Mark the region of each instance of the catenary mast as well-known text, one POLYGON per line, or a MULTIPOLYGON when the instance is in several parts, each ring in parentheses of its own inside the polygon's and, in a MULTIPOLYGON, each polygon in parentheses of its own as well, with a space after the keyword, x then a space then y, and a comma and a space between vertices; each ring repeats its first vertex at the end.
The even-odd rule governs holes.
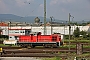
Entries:
POLYGON ((44 35, 46 35, 46 0, 44 0, 44 35))

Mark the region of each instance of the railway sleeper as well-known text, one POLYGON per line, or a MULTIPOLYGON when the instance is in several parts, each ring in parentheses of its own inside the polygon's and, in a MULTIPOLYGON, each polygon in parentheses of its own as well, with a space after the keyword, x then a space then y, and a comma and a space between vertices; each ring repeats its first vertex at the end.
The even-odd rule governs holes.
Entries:
POLYGON ((30 45, 25 44, 21 44, 17 46, 19 46, 25 48, 26 48, 30 45))
POLYGON ((0 51, 0 55, 6 54, 6 51, 4 49, 1 53, 0 51))
POLYGON ((29 46, 32 48, 33 48, 36 46, 34 45, 29 46))
POLYGON ((26 48, 27 46, 23 44, 20 44, 20 47, 22 47, 26 48))
POLYGON ((13 55, 16 53, 14 52, 10 53, 13 55))
POLYGON ((56 48, 59 47, 55 44, 45 44, 44 47, 47 48, 56 48))

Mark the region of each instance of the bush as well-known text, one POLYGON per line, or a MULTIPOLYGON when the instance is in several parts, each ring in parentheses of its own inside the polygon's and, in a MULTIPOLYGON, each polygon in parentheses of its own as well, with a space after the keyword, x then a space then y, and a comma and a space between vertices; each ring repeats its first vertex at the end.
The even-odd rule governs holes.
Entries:
POLYGON ((69 39, 69 35, 65 35, 65 39, 69 39))
POLYGON ((8 39, 9 37, 10 36, 4 35, 0 35, 0 38, 8 39))
POLYGON ((90 37, 87 37, 87 40, 90 40, 90 37))

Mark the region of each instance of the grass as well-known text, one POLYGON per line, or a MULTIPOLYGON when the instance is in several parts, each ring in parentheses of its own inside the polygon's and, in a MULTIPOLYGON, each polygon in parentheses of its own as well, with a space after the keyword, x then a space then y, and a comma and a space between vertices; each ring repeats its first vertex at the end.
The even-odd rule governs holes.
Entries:
MULTIPOLYGON (((75 57, 77 57, 77 59, 81 60, 83 58, 88 58, 86 57, 90 56, 90 53, 88 53, 79 55, 73 54, 68 54, 68 56, 66 60, 71 60, 69 59, 74 60, 75 57)), ((62 58, 60 57, 54 57, 50 58, 44 58, 41 60, 62 60, 62 58)))
POLYGON ((9 46, 14 47, 19 47, 15 45, 8 45, 0 44, 0 46, 4 46, 5 47, 9 46))
MULTIPOLYGON (((60 48, 69 48, 69 45, 63 45, 65 46, 60 46, 60 48)), ((83 45, 83 48, 90 48, 90 45, 83 45)), ((76 45, 70 45, 70 48, 76 48, 76 45)))
POLYGON ((0 44, 0 46, 10 46, 8 45, 0 44))
POLYGON ((59 57, 54 57, 52 58, 44 58, 41 60, 63 60, 59 57))
MULTIPOLYGON (((75 42, 79 42, 86 43, 90 43, 90 40, 70 40, 71 43, 72 41, 72 43, 75 42)), ((70 41, 69 40, 64 40, 64 42, 69 42, 70 41)))

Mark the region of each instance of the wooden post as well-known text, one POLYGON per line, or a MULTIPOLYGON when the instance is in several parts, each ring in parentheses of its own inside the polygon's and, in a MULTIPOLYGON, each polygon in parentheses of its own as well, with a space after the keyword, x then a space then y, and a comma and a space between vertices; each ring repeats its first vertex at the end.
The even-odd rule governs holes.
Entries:
POLYGON ((80 55, 81 54, 83 53, 83 44, 79 43, 76 43, 76 54, 80 55))

